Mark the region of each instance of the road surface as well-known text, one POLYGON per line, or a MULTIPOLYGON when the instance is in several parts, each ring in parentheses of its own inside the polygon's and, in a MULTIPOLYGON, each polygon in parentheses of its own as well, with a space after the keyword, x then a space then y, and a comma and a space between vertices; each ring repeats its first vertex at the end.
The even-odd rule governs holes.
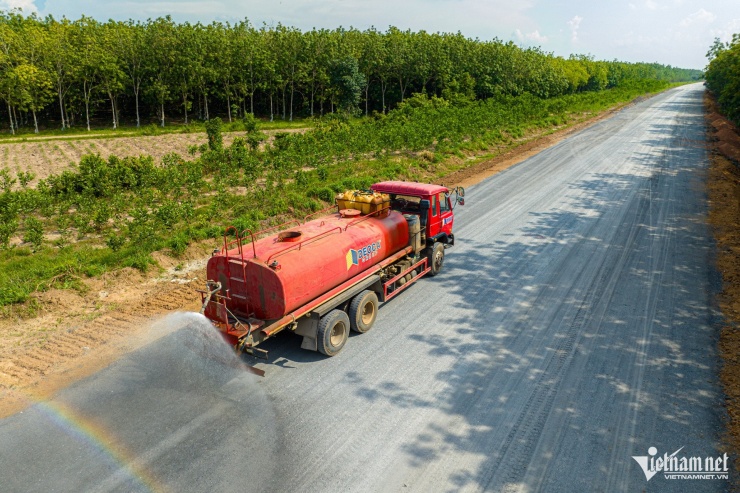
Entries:
POLYGON ((374 330, 351 337, 341 355, 329 359, 299 349, 300 339, 291 333, 264 344, 272 359, 256 364, 268 373, 261 379, 244 373, 228 349, 211 336, 197 315, 174 315, 159 325, 164 337, 85 381, 74 384, 49 402, 39 403, 0 422, 0 482, 2 491, 304 491, 516 491, 520 492, 725 491, 727 480, 666 479, 661 473, 648 480, 633 456, 660 457, 682 448, 675 457, 717 457, 722 415, 722 398, 717 376, 718 315, 712 302, 720 281, 713 267, 713 245, 707 224, 706 171, 702 109, 702 85, 680 87, 632 106, 528 160, 469 189, 465 206, 456 208, 456 246, 448 251, 442 275, 421 282, 381 308, 374 330))

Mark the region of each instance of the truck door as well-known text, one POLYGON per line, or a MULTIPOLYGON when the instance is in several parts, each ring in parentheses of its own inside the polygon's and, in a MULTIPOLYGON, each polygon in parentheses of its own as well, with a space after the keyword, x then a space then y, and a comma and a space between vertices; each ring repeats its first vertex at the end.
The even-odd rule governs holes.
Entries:
POLYGON ((439 199, 441 231, 448 234, 452 234, 454 216, 450 202, 450 198, 447 194, 443 193, 439 193, 439 199))
POLYGON ((431 207, 428 213, 429 214, 428 221, 428 236, 433 237, 441 232, 441 223, 439 211, 438 198, 437 194, 430 196, 431 207))

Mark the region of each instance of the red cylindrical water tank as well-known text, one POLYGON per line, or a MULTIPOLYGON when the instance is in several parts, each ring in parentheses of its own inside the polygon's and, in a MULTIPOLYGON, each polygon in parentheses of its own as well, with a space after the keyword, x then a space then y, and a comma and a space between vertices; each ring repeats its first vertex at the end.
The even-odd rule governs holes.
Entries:
MULTIPOLYGON (((264 320, 279 319, 400 250, 408 245, 408 223, 400 213, 391 210, 385 217, 354 217, 344 218, 337 214, 311 221, 290 230, 294 234, 275 234, 255 242, 256 259, 251 244, 244 244, 241 255, 237 249, 230 250, 226 255, 216 255, 209 260, 207 267, 207 279, 222 282, 222 294, 228 294, 227 308, 239 316, 252 316, 264 320)), ((206 316, 215 317, 210 306, 206 311, 206 316)))

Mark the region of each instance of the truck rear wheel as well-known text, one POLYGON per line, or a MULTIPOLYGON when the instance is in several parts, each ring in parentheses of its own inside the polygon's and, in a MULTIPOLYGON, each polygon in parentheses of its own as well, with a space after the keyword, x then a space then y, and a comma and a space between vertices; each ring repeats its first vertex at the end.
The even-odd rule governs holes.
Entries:
POLYGON ((371 329, 377 317, 378 305, 378 299, 375 292, 369 290, 365 290, 354 297, 349 307, 349 314, 350 326, 353 331, 360 333, 365 333, 371 329))
POLYGON ((441 271, 444 259, 444 244, 436 241, 432 248, 428 249, 428 257, 429 265, 431 269, 429 275, 434 276, 438 274, 441 271))
POLYGON ((346 313, 342 310, 334 309, 322 318, 319 322, 317 334, 317 347, 318 351, 327 356, 333 356, 340 352, 347 340, 350 328, 350 322, 346 313))

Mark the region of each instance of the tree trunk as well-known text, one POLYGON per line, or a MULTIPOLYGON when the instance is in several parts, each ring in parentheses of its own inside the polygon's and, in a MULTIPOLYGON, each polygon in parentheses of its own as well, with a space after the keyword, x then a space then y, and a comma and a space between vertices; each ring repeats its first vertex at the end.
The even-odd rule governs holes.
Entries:
POLYGON ((63 99, 63 94, 61 88, 61 86, 58 87, 58 92, 60 108, 60 112, 62 124, 62 130, 66 129, 64 112, 63 99))
POLYGON ((273 122, 274 120, 273 107, 273 95, 271 91, 270 94, 270 122, 273 122))
POLYGON ((291 82, 291 86, 290 103, 290 114, 289 121, 293 122, 293 111, 294 91, 294 86, 293 82, 291 82))
POLYGON ((165 126, 165 117, 164 104, 162 101, 161 106, 161 127, 164 128, 165 126))
POLYGON ((187 103, 187 97, 186 93, 184 93, 182 94, 183 98, 183 104, 184 110, 185 122, 184 122, 187 126, 188 122, 187 103))
POLYGON ((382 104, 382 111, 383 113, 387 113, 386 109, 385 98, 385 93, 387 89, 387 86, 384 80, 381 79, 381 84, 382 104))
POLYGON ((65 120, 66 120, 67 128, 72 128, 73 124, 74 126, 74 121, 70 119, 69 113, 66 108, 66 104, 63 107, 63 112, 65 120))
POLYGON ((370 86, 369 82, 366 86, 365 93, 365 116, 368 116, 368 102, 369 84, 370 86))
POLYGON ((140 124, 139 103, 139 91, 138 87, 135 86, 134 90, 135 96, 136 117, 136 124, 137 128, 140 128, 140 124))
POLYGON ((38 124, 35 109, 32 109, 33 118, 34 122, 35 133, 38 134, 39 132, 38 124))
POLYGON ((116 114, 115 104, 114 99, 112 95, 109 90, 108 94, 111 102, 112 109, 112 113, 113 117, 112 118, 113 127, 114 131, 117 127, 116 114))
POLYGON ((208 120, 210 119, 209 114, 207 97, 207 93, 205 92, 203 93, 204 107, 205 115, 205 119, 208 120))
POLYGON ((10 125, 11 134, 15 136, 15 132, 13 118, 10 104, 8 101, 8 110, 10 125))
POLYGON ((90 95, 92 89, 88 90, 87 82, 86 79, 83 83, 83 94, 85 103, 86 121, 87 129, 88 133, 91 129, 90 127, 89 106, 90 95))
POLYGON ((227 89, 226 94, 227 99, 228 115, 228 120, 230 124, 232 121, 232 112, 231 108, 229 91, 227 89))

